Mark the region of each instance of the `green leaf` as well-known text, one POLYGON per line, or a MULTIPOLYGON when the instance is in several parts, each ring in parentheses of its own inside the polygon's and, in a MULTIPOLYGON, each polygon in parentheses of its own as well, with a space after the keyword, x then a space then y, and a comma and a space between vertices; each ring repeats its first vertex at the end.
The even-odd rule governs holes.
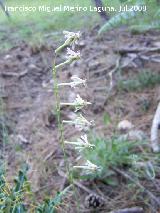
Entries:
POLYGON ((125 24, 130 20, 137 16, 138 13, 134 11, 125 11, 127 12, 123 12, 118 14, 113 17, 103 25, 100 29, 98 33, 100 34, 104 32, 112 29, 121 25, 125 24))
POLYGON ((109 185, 114 186, 118 186, 119 184, 117 178, 113 177, 109 177, 104 180, 102 181, 109 185))
POLYGON ((111 120, 110 115, 106 112, 105 111, 103 119, 104 123, 106 126, 110 124, 111 120))
POLYGON ((24 184, 27 180, 27 175, 26 177, 28 169, 28 165, 24 165, 23 167, 19 172, 18 177, 16 177, 14 181, 15 181, 15 185, 14 192, 19 192, 24 186, 24 184))

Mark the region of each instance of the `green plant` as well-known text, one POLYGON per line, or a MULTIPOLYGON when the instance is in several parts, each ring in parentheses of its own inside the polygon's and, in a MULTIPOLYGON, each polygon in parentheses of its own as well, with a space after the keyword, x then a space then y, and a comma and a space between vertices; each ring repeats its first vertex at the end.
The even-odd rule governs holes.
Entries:
POLYGON ((7 122, 6 123, 7 118, 5 108, 5 103, 4 103, 2 98, 1 96, 3 96, 3 91, 4 93, 2 86, 1 88, 1 84, 0 86, 0 141, 2 148, 0 152, 0 155, 3 155, 0 157, 2 157, 4 161, 5 157, 5 154, 6 146, 9 142, 9 138, 8 133, 9 128, 7 122))
POLYGON ((30 193, 30 189, 29 184, 27 180, 26 173, 28 169, 28 167, 27 165, 23 165, 25 166, 19 171, 18 175, 15 179, 14 182, 14 184, 11 188, 7 182, 4 176, 3 170, 2 172, 1 170, 0 179, 0 199, 1 201, 0 206, 0 210, 3 210, 4 213, 11 212, 15 213, 20 212, 26 212, 26 208, 24 204, 24 198, 26 194, 26 193, 30 193))
POLYGON ((90 138, 90 140, 95 146, 93 150, 87 149, 83 151, 84 158, 88 159, 92 162, 95 163, 102 168, 102 172, 101 175, 104 174, 105 174, 113 167, 120 167, 124 165, 131 165, 132 163, 132 156, 135 152, 135 149, 137 145, 137 142, 132 141, 122 140, 118 139, 118 137, 113 137, 109 139, 102 138, 91 135, 90 138))
MULTIPOLYGON (((44 5, 44 1, 42 0, 34 1, 30 0, 26 1, 12 0, 14 1, 9 1, 5 2, 8 7, 31 7, 31 8, 35 7, 37 9, 34 11, 26 11, 20 12, 22 11, 17 10, 13 12, 10 11, 11 17, 11 21, 8 21, 4 13, 0 11, 0 21, 1 31, 0 36, 3 40, 0 45, 1 51, 5 49, 9 49, 15 45, 19 41, 23 40, 29 43, 37 45, 41 41, 45 42, 48 38, 52 38, 55 42, 56 39, 59 43, 60 41, 59 32, 65 29, 73 29, 78 30, 82 28, 82 27, 86 28, 90 28, 97 22, 99 17, 96 12, 93 17, 90 11, 76 13, 71 11, 57 11, 51 12, 43 11, 39 12, 39 6, 44 5), (92 20, 88 21, 91 16, 92 16, 92 20)), ((79 1, 79 0, 70 1, 62 0, 52 2, 51 0, 45 0, 45 6, 48 7, 58 7, 62 4, 62 9, 65 4, 72 7, 78 5, 82 7, 86 6, 89 7, 90 3, 89 1, 83 0, 79 1)))
POLYGON ((160 75, 155 73, 152 71, 147 70, 143 70, 139 72, 136 77, 126 80, 121 80, 119 81, 117 86, 118 90, 123 91, 121 90, 132 91, 140 91, 146 88, 149 88, 154 87, 154 86, 159 84, 160 82, 160 75))
POLYGON ((156 158, 150 155, 150 151, 146 147, 146 142, 134 141, 129 141, 126 139, 121 139, 117 136, 112 137, 108 139, 99 137, 91 134, 89 138, 90 142, 95 146, 93 150, 89 149, 85 149, 82 154, 83 158, 90 161, 94 163, 102 169, 99 172, 86 174, 87 173, 74 173, 75 178, 85 179, 97 179, 102 181, 107 184, 114 186, 118 186, 118 178, 116 174, 117 170, 121 169, 136 177, 138 181, 142 178, 153 180, 155 177, 156 172, 158 172, 159 166, 157 170, 158 160, 158 155, 156 158), (139 150, 139 149, 143 149, 143 152, 139 150))
POLYGON ((111 118, 109 114, 110 113, 105 112, 103 116, 103 121, 106 126, 110 124, 111 122, 111 118))
POLYGON ((52 198, 46 199, 45 199, 43 203, 39 205, 36 209, 36 213, 55 213, 57 208, 61 203, 62 202, 62 198, 68 191, 71 186, 68 187, 61 192, 58 192, 55 198, 51 199, 52 198))
MULTIPOLYGON (((56 110, 58 123, 58 127, 60 131, 60 140, 64 153, 65 160, 66 162, 65 148, 65 144, 73 146, 77 151, 81 159, 83 159, 85 163, 82 165, 76 165, 71 168, 67 167, 67 173, 72 175, 70 181, 73 181, 73 178, 92 179, 97 178, 102 180, 110 184, 117 184, 113 181, 114 169, 117 168, 122 167, 134 169, 133 167, 137 168, 139 165, 143 165, 148 174, 152 173, 150 176, 154 173, 154 169, 149 165, 147 161, 144 157, 144 153, 138 152, 136 150, 138 147, 143 145, 143 143, 139 144, 141 142, 133 141, 129 141, 126 139, 120 139, 118 136, 107 139, 97 137, 93 134, 87 135, 86 132, 90 129, 92 122, 88 121, 84 118, 82 114, 78 113, 75 119, 71 120, 61 120, 61 106, 69 106, 75 109, 75 112, 79 111, 86 105, 91 104, 90 102, 84 101, 78 94, 76 99, 72 103, 62 102, 60 101, 59 92, 59 87, 64 86, 68 86, 72 88, 80 85, 85 85, 86 81, 76 76, 72 76, 70 82, 58 83, 56 78, 57 70, 58 69, 66 65, 71 63, 75 60, 79 59, 81 53, 68 49, 69 58, 67 56, 67 60, 59 64, 58 65, 54 64, 53 73, 54 83, 54 92, 57 100, 56 105, 56 110), (73 125, 81 131, 86 133, 73 141, 65 141, 63 134, 63 124, 73 125)), ((150 73, 144 71, 139 74, 136 80, 141 87, 145 87, 149 85, 154 85, 157 78, 150 73)), ((72 45, 74 46, 77 41, 77 38, 79 38, 79 34, 64 31, 66 39, 65 43, 57 48, 55 52, 57 54, 68 45, 72 45)), ((110 118, 107 112, 104 116, 104 122, 106 125, 110 122, 110 118)))
POLYGON ((122 0, 121 3, 122 8, 126 6, 127 4, 127 11, 125 8, 125 11, 121 10, 116 14, 100 28, 99 33, 100 34, 106 31, 113 29, 122 25, 130 25, 131 29, 135 31, 143 31, 151 29, 160 29, 159 12, 158 2, 155 0, 151 1, 145 0, 122 0), (138 23, 137 25, 137 21, 138 19, 138 23))
POLYGON ((8 183, 5 177, 5 173, 3 167, 1 167, 0 172, 0 212, 7 213, 23 213, 27 212, 42 213, 53 213, 57 212, 56 210, 61 203, 62 203, 62 199, 68 191, 72 186, 72 185, 69 186, 62 191, 56 194, 55 198, 45 198, 43 202, 41 203, 34 201, 33 196, 34 196, 32 192, 30 184, 27 178, 28 165, 25 164, 22 168, 22 169, 19 170, 18 175, 14 180, 14 184, 12 185, 8 183))
POLYGON ((116 177, 115 171, 121 169, 135 177, 140 182, 141 178, 153 181, 159 172, 159 154, 155 155, 151 153, 147 146, 147 141, 129 141, 118 136, 114 136, 110 138, 104 138, 94 135, 96 134, 91 133, 89 137, 90 142, 94 145, 94 149, 84 149, 82 153, 83 158, 90 161, 94 163, 102 169, 95 173, 91 173, 87 174, 83 172, 81 173, 74 173, 75 178, 85 179, 96 179, 101 180, 106 183, 114 186, 118 184, 118 180, 116 177))
MULTIPOLYGON (((78 93, 76 99, 72 102, 63 102, 63 104, 60 100, 59 93, 59 87, 62 86, 69 86, 72 88, 74 88, 80 85, 81 85, 85 86, 86 82, 86 80, 82 79, 77 76, 72 76, 71 78, 71 82, 66 83, 66 82, 58 84, 56 74, 57 76, 57 69, 61 68, 62 67, 80 59, 80 53, 79 51, 75 52, 74 49, 80 36, 80 32, 76 33, 72 32, 64 31, 65 36, 66 40, 62 45, 55 50, 56 55, 63 49, 66 47, 70 46, 73 48, 67 48, 67 60, 57 65, 56 66, 56 62, 54 62, 53 72, 54 86, 54 92, 56 99, 56 112, 58 124, 58 128, 60 133, 60 142, 64 153, 65 161, 68 159, 66 159, 65 148, 65 144, 69 144, 75 147, 75 149, 79 151, 80 155, 83 150, 87 149, 91 149, 95 146, 89 142, 87 136, 86 131, 88 131, 93 124, 93 121, 88 121, 82 114, 82 113, 77 112, 79 111, 84 107, 91 104, 91 103, 82 99, 78 93), (63 124, 72 125, 81 132, 84 133, 75 141, 66 141, 64 140, 63 131, 63 124), (61 122, 61 106, 69 106, 75 109, 76 114, 77 113, 75 118, 70 120, 62 120, 61 122)), ((82 165, 73 166, 73 168, 78 169, 82 169, 86 170, 87 173, 90 172, 96 173, 101 168, 87 159, 85 165, 80 166, 82 165)), ((70 175, 70 167, 66 167, 67 171, 70 175)), ((72 178, 71 179, 72 182, 72 178)))

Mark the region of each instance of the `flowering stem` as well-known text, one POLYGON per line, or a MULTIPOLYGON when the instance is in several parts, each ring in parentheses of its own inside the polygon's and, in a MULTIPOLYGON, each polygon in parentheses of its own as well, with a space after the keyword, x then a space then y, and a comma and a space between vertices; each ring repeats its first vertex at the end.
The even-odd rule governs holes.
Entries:
POLYGON ((70 83, 59 83, 58 86, 70 86, 72 84, 70 83))
POLYGON ((75 106, 75 103, 67 103, 63 102, 65 103, 60 103, 61 106, 66 106, 64 105, 69 106, 75 106))
POLYGON ((70 120, 63 120, 62 123, 63 123, 72 124, 70 125, 75 124, 75 122, 70 120))
POLYGON ((72 142, 66 141, 63 143, 70 144, 77 145, 79 143, 75 142, 72 142))
POLYGON ((67 43, 64 43, 64 44, 57 48, 55 51, 56 54, 66 47, 67 45, 67 43))
MULTIPOLYGON (((60 105, 63 106, 67 105, 68 106, 76 106, 76 104, 74 103, 69 103, 65 102, 67 103, 63 102, 65 103, 61 102, 60 105)), ((84 104, 79 104, 79 106, 90 105, 92 103, 88 102, 84 102, 84 104)))
MULTIPOLYGON (((63 132, 63 124, 61 122, 60 104, 60 100, 59 96, 58 85, 57 77, 56 64, 55 66, 56 62, 56 55, 55 57, 53 67, 53 73, 52 71, 54 82, 54 93, 56 100, 56 114, 58 125, 58 127, 60 135, 60 143, 63 151, 65 162, 67 162, 67 159, 65 151, 64 137, 63 132)), ((66 163, 66 168, 68 173, 69 172, 69 168, 66 163)))
POLYGON ((69 60, 66 60, 66 61, 55 66, 56 69, 59 68, 63 67, 64 65, 69 64, 73 61, 69 60))
POLYGON ((62 50, 69 45, 70 45, 70 43, 75 39, 71 38, 68 38, 63 45, 62 45, 55 50, 55 52, 56 54, 62 50))
POLYGON ((88 166, 74 166, 74 168, 77 168, 88 169, 88 166))

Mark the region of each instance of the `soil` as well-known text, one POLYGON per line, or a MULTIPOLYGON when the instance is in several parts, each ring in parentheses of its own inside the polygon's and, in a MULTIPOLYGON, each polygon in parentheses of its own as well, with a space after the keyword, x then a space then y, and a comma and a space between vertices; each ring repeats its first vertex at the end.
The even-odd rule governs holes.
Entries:
MULTIPOLYGON (((8 165, 8 175, 10 179, 17 173, 18 169, 22 162, 27 162, 30 168, 28 175, 39 200, 45 194, 54 196, 56 192, 63 188, 64 180, 58 173, 59 168, 63 167, 63 152, 60 145, 55 112, 55 98, 53 92, 52 68, 54 56, 54 51, 57 45, 54 41, 50 40, 47 43, 39 46, 34 45, 30 46, 24 42, 6 52, 0 53, 0 63, 1 91, 0 96, 5 106, 5 124, 8 131, 9 141, 6 145, 5 155, 8 165)), ((80 49, 82 57, 79 61, 65 67, 58 72, 58 82, 68 82, 70 78, 74 74, 87 79, 87 88, 78 89, 74 91, 69 88, 61 89, 60 96, 62 101, 71 101, 75 96, 77 92, 93 104, 83 111, 86 117, 90 120, 95 120, 95 131, 99 134, 109 138, 117 129, 117 124, 122 120, 129 120, 138 130, 142 130, 149 139, 152 121, 157 105, 160 99, 160 87, 158 84, 151 87, 146 87, 142 90, 134 91, 119 90, 118 85, 119 80, 130 79, 135 77, 144 70, 149 70, 154 73, 160 74, 160 59, 159 55, 160 45, 160 32, 150 32, 139 35, 128 32, 123 29, 110 32, 98 38, 96 30, 89 32, 83 32, 82 37, 77 49, 80 49), (111 121, 107 126, 103 120, 106 113, 110 116, 111 121), (113 71, 112 86, 109 75, 113 71)), ((151 207, 144 203, 142 199, 133 197, 132 194, 138 192, 132 188, 128 188, 124 182, 115 188, 97 181, 93 182, 90 181, 82 183, 87 187, 98 193, 101 191, 109 198, 109 204, 102 210, 97 212, 109 212, 115 209, 136 206, 141 206, 148 210, 144 212, 151 212, 151 207)), ((69 140, 80 133, 70 126, 64 126, 64 137, 69 140)), ((71 205, 65 205, 64 209, 59 212, 76 212, 74 198, 70 199, 68 197, 67 201, 71 205)), ((77 190, 80 207, 84 213, 84 200, 87 192, 79 188, 77 190)), ((62 110, 62 119, 70 119, 74 115, 73 110, 64 107, 62 110)), ((70 162, 75 162, 76 153, 68 148, 67 153, 70 162)), ((63 61, 66 55, 65 50, 57 59, 57 63, 63 61)))

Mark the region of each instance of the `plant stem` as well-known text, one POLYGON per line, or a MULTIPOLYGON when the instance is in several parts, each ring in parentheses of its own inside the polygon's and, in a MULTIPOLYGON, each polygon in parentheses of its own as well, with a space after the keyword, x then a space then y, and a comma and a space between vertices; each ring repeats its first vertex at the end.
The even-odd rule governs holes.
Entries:
POLYGON ((132 177, 123 171, 117 168, 112 168, 112 170, 118 173, 135 184, 143 191, 147 193, 145 194, 148 194, 149 197, 156 202, 159 207, 160 205, 160 200, 151 192, 142 185, 140 183, 138 180, 136 180, 132 177))
POLYGON ((73 182, 72 178, 70 174, 70 168, 68 164, 67 163, 67 158, 65 150, 64 136, 63 123, 61 121, 60 103, 60 100, 58 86, 57 76, 56 63, 56 54, 55 57, 53 65, 53 70, 52 74, 53 74, 54 85, 53 90, 54 88, 54 93, 56 100, 56 115, 58 124, 58 128, 60 136, 60 144, 63 151, 64 158, 65 162, 65 166, 66 170, 69 175, 70 179, 69 177, 71 183, 73 182))

